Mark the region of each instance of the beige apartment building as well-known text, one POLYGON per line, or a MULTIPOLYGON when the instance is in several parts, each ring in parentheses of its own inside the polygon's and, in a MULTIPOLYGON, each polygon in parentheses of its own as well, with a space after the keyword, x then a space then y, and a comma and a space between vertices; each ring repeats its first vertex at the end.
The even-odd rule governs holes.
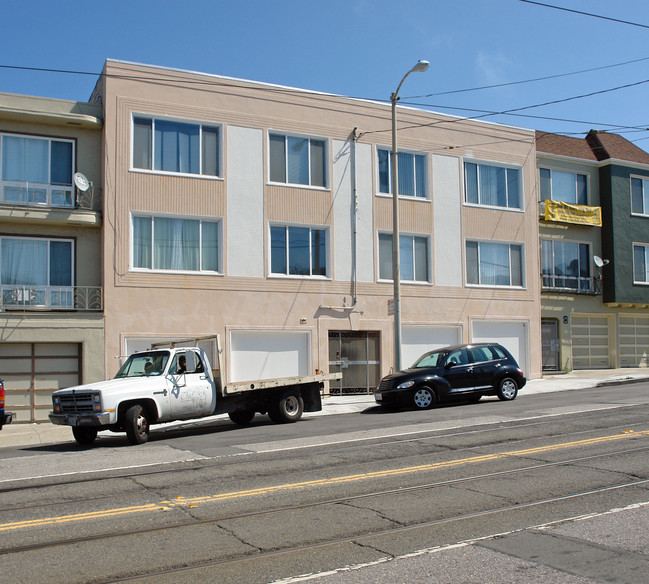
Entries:
MULTIPOLYGON (((119 357, 161 339, 219 334, 228 378, 238 380, 343 370, 343 381, 331 391, 369 391, 393 368, 392 267, 392 204, 390 164, 391 116, 390 105, 211 75, 108 60, 90 102, 101 106, 106 121, 103 136, 103 262, 106 374, 111 377, 119 366, 119 357)), ((399 198, 401 267, 402 363, 407 366, 424 351, 437 346, 489 339, 503 342, 516 357, 529 378, 541 375, 538 224, 534 131, 399 107, 399 198)))
POLYGON ((0 376, 5 384, 7 409, 14 412, 14 423, 48 420, 52 391, 69 386, 103 379, 105 374, 102 284, 101 142, 103 123, 100 106, 85 103, 0 93, 0 376))

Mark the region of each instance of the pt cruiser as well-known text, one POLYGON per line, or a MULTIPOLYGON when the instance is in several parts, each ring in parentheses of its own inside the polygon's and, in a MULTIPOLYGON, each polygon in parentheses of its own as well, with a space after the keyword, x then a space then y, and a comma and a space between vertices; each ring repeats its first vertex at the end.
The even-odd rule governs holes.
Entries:
POLYGON ((514 358, 504 347, 496 343, 481 343, 446 347, 426 353, 410 368, 387 376, 383 378, 374 394, 376 403, 385 407, 411 406, 417 409, 428 409, 440 401, 456 398, 477 402, 483 395, 495 395, 506 401, 515 399, 519 389, 525 385, 526 379, 514 358))

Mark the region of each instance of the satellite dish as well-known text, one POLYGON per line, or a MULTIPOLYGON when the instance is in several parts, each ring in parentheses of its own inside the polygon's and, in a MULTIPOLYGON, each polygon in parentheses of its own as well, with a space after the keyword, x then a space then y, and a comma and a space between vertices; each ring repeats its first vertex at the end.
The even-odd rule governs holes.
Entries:
POLYGON ((78 189, 82 192, 86 192, 90 187, 90 183, 84 174, 78 172, 74 174, 74 183, 78 189))
POLYGON ((596 255, 594 256, 593 257, 593 261, 595 265, 599 268, 600 268, 608 264, 610 260, 603 259, 596 255))

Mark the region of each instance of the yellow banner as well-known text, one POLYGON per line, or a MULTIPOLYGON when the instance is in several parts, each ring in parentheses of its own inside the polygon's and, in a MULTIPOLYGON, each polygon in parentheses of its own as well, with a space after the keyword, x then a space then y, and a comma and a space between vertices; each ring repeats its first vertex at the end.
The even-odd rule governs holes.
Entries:
POLYGON ((581 205, 574 205, 559 201, 545 200, 545 221, 552 221, 585 225, 602 226, 601 211, 601 207, 596 207, 581 205))

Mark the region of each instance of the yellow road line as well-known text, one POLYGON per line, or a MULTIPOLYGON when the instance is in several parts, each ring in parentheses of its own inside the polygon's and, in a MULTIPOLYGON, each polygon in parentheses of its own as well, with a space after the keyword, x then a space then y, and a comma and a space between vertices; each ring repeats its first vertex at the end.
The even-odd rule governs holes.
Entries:
POLYGON ((282 491, 299 490, 316 487, 337 485, 371 479, 391 477, 449 468, 462 465, 493 461, 510 457, 523 456, 593 445, 642 436, 649 436, 649 432, 632 432, 626 431, 620 434, 519 450, 477 456, 421 465, 322 479, 264 487, 254 489, 190 498, 179 496, 174 499, 143 505, 103 510, 99 511, 0 524, 0 532, 28 528, 120 516, 130 514, 142 513, 179 507, 251 497, 282 491))

